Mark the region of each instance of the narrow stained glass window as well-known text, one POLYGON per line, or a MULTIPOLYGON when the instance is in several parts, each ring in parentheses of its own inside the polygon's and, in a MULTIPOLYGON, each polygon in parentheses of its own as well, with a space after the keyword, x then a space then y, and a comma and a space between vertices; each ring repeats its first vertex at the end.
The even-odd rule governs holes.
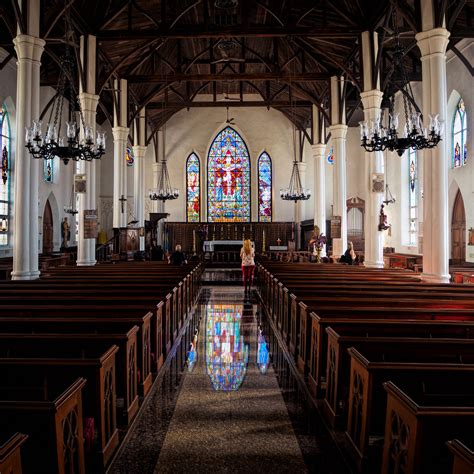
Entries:
POLYGON ((186 164, 187 188, 187 222, 200 222, 200 161, 196 154, 192 153, 187 159, 186 164))
POLYGON ((10 202, 11 198, 10 194, 11 184, 11 133, 9 117, 7 110, 5 106, 0 106, 0 145, 1 167, 0 190, 0 246, 4 246, 8 245, 8 241, 10 222, 10 202))
POLYGON ((43 177, 44 181, 48 183, 52 183, 53 181, 53 159, 46 159, 48 160, 43 160, 43 177))
POLYGON ((251 216, 250 209, 250 164, 249 153, 246 145, 238 133, 232 127, 227 127, 217 135, 210 148, 208 159, 208 222, 248 222, 251 216))
POLYGON ((465 165, 467 161, 467 116, 463 99, 461 98, 458 103, 456 109, 454 116, 452 133, 453 137, 452 144, 452 168, 460 167, 465 165))
POLYGON ((409 166, 409 197, 408 201, 409 207, 409 245, 417 245, 417 210, 418 204, 417 195, 418 187, 417 164, 417 158, 416 151, 410 148, 408 152, 409 166))
POLYGON ((260 156, 258 162, 258 194, 259 212, 258 216, 260 222, 271 222, 272 218, 272 164, 270 156, 264 151, 260 156))

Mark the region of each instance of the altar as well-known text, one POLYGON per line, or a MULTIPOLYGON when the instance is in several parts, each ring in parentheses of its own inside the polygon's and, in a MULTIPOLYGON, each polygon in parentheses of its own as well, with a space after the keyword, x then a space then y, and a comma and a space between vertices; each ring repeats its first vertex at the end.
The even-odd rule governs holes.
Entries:
POLYGON ((238 250, 239 251, 243 244, 243 240, 206 240, 203 244, 203 252, 226 251, 234 251, 238 250))

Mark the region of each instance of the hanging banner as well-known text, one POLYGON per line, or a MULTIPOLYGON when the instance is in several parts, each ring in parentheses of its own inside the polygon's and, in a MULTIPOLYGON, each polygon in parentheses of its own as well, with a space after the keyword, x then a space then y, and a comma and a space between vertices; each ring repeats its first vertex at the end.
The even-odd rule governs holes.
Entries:
POLYGON ((74 189, 75 193, 86 193, 86 175, 84 174, 77 174, 75 175, 74 176, 74 189))
POLYGON ((97 238, 98 234, 97 214, 97 210, 83 210, 83 216, 84 238, 87 239, 92 239, 97 238))

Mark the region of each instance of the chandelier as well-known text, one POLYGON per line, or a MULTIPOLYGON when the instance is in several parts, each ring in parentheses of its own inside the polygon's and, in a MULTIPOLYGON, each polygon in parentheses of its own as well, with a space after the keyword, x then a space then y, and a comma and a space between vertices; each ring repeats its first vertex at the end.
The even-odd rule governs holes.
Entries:
POLYGON ((422 122, 421 113, 413 110, 412 103, 418 110, 403 62, 405 52, 400 41, 395 8, 392 19, 395 41, 395 47, 393 55, 394 69, 392 83, 392 92, 390 100, 388 126, 383 126, 383 115, 378 119, 369 123, 365 121, 359 122, 360 130, 361 146, 369 152, 389 150, 394 151, 401 157, 407 149, 419 150, 436 147, 440 141, 444 130, 444 124, 438 114, 429 116, 429 128, 424 127, 422 122), (394 112, 394 95, 397 90, 401 90, 405 117, 405 124, 401 133, 399 129, 399 114, 394 112))
POLYGON ((166 160, 162 160, 161 172, 158 187, 158 188, 149 190, 149 198, 153 201, 159 200, 163 201, 170 200, 176 200, 179 196, 179 190, 171 187, 171 185, 167 168, 167 164, 166 160))
POLYGON ((81 160, 90 161, 101 158, 105 151, 105 133, 97 132, 95 138, 91 127, 86 126, 74 84, 74 60, 69 50, 69 42, 73 34, 70 24, 68 10, 65 12, 65 54, 60 60, 60 70, 56 90, 48 122, 44 133, 42 129, 42 122, 39 120, 33 121, 32 127, 26 128, 25 145, 33 158, 49 160, 56 157, 62 160, 66 165, 70 160, 77 161, 81 160), (66 134, 62 137, 62 117, 64 98, 69 91, 69 119, 66 125, 66 134), (80 129, 76 120, 76 114, 83 131, 83 138, 79 137, 80 129))
POLYGON ((75 206, 75 202, 74 185, 72 187, 70 200, 69 205, 63 207, 64 212, 73 216, 79 213, 75 206))
POLYGON ((293 165, 292 172, 290 180, 289 187, 284 189, 280 189, 280 195, 281 199, 286 200, 291 200, 296 202, 302 200, 308 200, 311 195, 311 191, 308 189, 303 189, 299 172, 298 163, 295 158, 293 165))

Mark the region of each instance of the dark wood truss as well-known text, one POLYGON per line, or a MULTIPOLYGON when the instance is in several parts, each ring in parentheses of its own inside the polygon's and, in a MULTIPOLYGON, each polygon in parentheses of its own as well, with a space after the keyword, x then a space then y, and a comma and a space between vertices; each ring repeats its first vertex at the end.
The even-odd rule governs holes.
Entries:
MULTIPOLYGON (((314 104, 328 117, 329 91, 329 78, 334 75, 343 76, 348 84, 345 88, 348 120, 354 122, 361 116, 359 93, 362 88, 360 57, 360 34, 370 29, 379 33, 380 53, 377 59, 383 89, 388 92, 393 88, 393 36, 388 19, 394 4, 398 5, 398 18, 410 80, 421 80, 421 65, 414 35, 421 30, 420 0, 237 0, 234 7, 226 10, 216 7, 216 0, 42 0, 40 36, 46 40, 46 50, 42 59, 41 81, 43 85, 55 85, 58 75, 59 59, 63 51, 64 25, 62 20, 66 11, 70 12, 76 35, 96 35, 98 45, 97 92, 101 97, 99 122, 113 117, 113 80, 119 78, 128 79, 130 100, 129 119, 131 123, 140 108, 146 106, 150 130, 157 130, 177 111, 193 107, 273 107, 293 121, 299 129, 308 129, 311 123, 311 109, 314 104)), ((435 15, 437 24, 442 26, 444 19, 451 33, 450 46, 473 75, 473 68, 455 45, 460 39, 474 36, 474 0, 438 0, 435 15)), ((6 58, 0 62, 0 70, 15 56, 12 40, 18 29, 27 34, 27 23, 17 0, 6 0, 0 3, 0 44, 7 52, 6 58)))

